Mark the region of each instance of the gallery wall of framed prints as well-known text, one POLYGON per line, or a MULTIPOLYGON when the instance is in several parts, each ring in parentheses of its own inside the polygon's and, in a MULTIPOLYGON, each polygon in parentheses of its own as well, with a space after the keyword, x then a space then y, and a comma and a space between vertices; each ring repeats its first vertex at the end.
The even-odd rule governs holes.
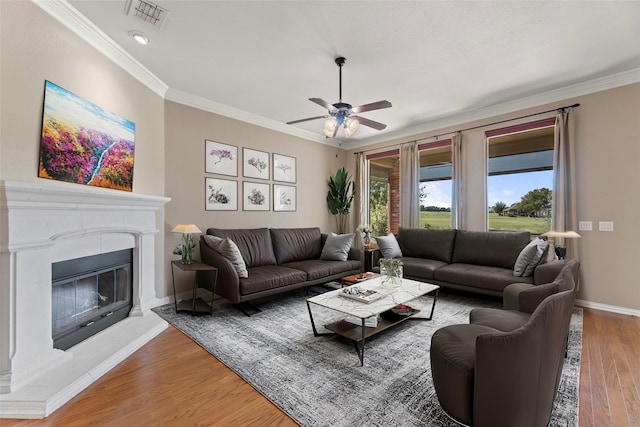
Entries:
POLYGON ((297 166, 295 157, 277 153, 271 153, 247 147, 239 147, 211 140, 205 140, 205 174, 221 175, 219 177, 205 176, 205 210, 210 211, 263 211, 288 212, 297 211, 297 189, 295 185, 297 181, 297 166), (242 180, 239 179, 239 167, 242 167, 242 180))

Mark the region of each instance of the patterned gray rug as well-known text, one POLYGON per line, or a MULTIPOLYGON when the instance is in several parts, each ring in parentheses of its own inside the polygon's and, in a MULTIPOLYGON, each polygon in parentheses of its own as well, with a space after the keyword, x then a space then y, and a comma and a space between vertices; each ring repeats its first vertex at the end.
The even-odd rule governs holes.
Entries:
MULTIPOLYGON (((353 343, 337 336, 313 336, 304 291, 297 291, 259 302, 260 313, 247 317, 224 301, 216 301, 214 316, 192 316, 187 313, 176 314, 172 303, 153 310, 233 370, 302 426, 455 426, 440 408, 432 383, 429 358, 430 339, 434 331, 446 325, 468 322, 468 312, 475 307, 500 307, 496 302, 440 291, 432 321, 406 321, 366 341, 365 366, 361 367, 353 343)), ((572 319, 568 354, 550 426, 578 426, 578 388, 582 334, 582 310, 576 308, 572 319)), ((312 305, 316 325, 323 325, 340 317, 336 312, 312 305)), ((429 295, 416 301, 416 306, 430 307, 432 299, 429 295)))

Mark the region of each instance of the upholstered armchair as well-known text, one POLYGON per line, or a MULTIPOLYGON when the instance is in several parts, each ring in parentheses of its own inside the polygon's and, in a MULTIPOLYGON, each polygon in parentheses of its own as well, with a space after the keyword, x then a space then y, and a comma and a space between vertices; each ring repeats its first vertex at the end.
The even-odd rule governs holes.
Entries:
POLYGON ((465 425, 499 427, 540 427, 548 425, 562 371, 565 349, 574 299, 573 288, 549 296, 540 303, 523 325, 512 331, 504 332, 488 326, 475 324, 451 325, 438 330, 432 337, 430 354, 432 375, 436 393, 441 406, 449 416, 465 425))
POLYGON ((470 323, 487 326, 503 331, 511 331, 517 329, 525 323, 537 307, 546 297, 559 292, 572 289, 575 297, 579 275, 580 264, 578 260, 567 260, 564 266, 553 282, 538 285, 522 283, 513 283, 505 288, 503 296, 503 309, 481 308, 475 309, 470 312, 470 323))

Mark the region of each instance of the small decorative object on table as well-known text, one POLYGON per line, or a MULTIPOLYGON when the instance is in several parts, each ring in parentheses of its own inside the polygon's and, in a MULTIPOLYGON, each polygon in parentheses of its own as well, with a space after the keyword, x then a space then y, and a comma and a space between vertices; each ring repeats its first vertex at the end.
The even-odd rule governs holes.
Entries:
POLYGON ((384 258, 379 260, 380 267, 380 271, 383 276, 382 279, 382 286, 386 288, 391 288, 400 287, 402 283, 403 271, 403 264, 401 260, 396 258, 388 259, 389 258, 384 258))
POLYGON ((360 233, 362 242, 364 247, 368 248, 371 243, 371 229, 369 225, 362 225, 357 228, 357 231, 360 233))
POLYGON ((363 302, 368 303, 375 301, 379 299, 384 298, 385 294, 372 290, 363 289, 358 286, 350 286, 352 287, 343 288, 340 294, 341 296, 363 302))
POLYGON ((182 233, 182 237, 174 249, 173 253, 182 256, 182 264, 193 264, 193 252, 196 247, 196 244, 193 238, 192 234, 199 234, 202 232, 193 224, 179 224, 171 231, 177 233, 182 233))

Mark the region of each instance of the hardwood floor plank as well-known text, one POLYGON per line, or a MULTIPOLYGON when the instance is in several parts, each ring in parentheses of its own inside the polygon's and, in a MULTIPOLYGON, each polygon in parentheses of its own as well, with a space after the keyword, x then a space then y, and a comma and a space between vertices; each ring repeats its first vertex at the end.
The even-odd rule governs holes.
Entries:
MULTIPOLYGON (((594 426, 612 426, 609 410, 609 401, 605 379, 605 372, 602 353, 602 343, 599 319, 591 310, 585 308, 583 319, 583 334, 589 337, 587 341, 588 348, 590 379, 592 387, 592 393, 591 397, 593 421, 594 426)), ((584 354, 584 342, 583 344, 583 356, 584 354)), ((582 395, 579 400, 583 400, 582 395)))
POLYGON ((583 333, 582 349, 580 369, 579 402, 579 420, 580 426, 587 427, 595 427, 593 409, 593 388, 591 382, 591 377, 590 354, 589 350, 590 344, 590 338, 587 334, 583 333))

